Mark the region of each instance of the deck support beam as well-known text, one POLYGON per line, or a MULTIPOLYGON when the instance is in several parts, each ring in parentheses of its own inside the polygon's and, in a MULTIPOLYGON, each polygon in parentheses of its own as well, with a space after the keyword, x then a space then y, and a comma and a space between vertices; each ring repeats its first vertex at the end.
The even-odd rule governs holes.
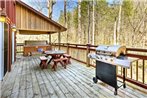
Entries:
POLYGON ((58 37, 59 49, 60 51, 60 47, 61 39, 61 34, 62 33, 58 32, 58 37))
POLYGON ((51 34, 49 34, 49 44, 51 44, 51 34))

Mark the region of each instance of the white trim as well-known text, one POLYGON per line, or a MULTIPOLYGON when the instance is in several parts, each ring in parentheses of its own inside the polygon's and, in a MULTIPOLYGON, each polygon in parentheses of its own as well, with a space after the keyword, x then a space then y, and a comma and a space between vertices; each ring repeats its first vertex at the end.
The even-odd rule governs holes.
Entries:
POLYGON ((0 22, 0 32, 1 30, 0 35, 0 80, 2 80, 4 75, 4 23, 2 22, 0 22))
POLYGON ((12 32, 12 64, 14 61, 14 54, 15 50, 14 52, 15 39, 15 32, 12 32))

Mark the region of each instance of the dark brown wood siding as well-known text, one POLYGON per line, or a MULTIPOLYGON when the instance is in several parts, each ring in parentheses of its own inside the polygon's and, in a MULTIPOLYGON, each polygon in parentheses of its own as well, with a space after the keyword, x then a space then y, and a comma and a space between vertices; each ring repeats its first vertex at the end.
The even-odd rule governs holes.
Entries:
POLYGON ((6 54, 3 54, 6 56, 5 61, 8 63, 4 66, 7 66, 7 69, 6 69, 8 72, 11 71, 12 57, 12 31, 11 26, 16 23, 16 20, 15 15, 16 17, 15 11, 16 13, 15 8, 15 0, 0 0, 0 9, 5 10, 5 11, 7 18, 8 22, 7 20, 7 29, 6 27, 7 31, 8 35, 7 34, 8 38, 7 39, 3 39, 7 42, 7 48, 6 52, 7 50, 6 54))
POLYGON ((6 0, 5 4, 6 2, 6 11, 7 15, 10 20, 11 24, 15 24, 15 4, 14 0, 6 0))

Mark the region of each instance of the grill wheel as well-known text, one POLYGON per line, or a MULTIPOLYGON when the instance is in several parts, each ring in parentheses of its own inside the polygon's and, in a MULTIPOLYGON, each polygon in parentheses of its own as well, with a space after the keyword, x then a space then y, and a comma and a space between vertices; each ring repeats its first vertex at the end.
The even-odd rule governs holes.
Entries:
POLYGON ((93 82, 95 83, 99 82, 98 81, 96 77, 93 77, 93 82))

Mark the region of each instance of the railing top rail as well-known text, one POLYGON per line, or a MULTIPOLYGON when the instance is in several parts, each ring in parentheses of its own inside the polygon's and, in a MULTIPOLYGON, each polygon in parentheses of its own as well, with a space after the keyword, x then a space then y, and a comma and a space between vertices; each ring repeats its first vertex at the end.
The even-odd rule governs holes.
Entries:
MULTIPOLYGON (((60 45, 65 44, 71 45, 82 46, 87 46, 87 45, 91 47, 97 47, 99 45, 86 44, 77 44, 65 43, 60 43, 60 45)), ((128 51, 140 51, 147 52, 147 49, 135 48, 127 48, 128 51)), ((58 44, 59 46, 59 43, 50 43, 53 44, 58 44)))
POLYGON ((127 48, 127 51, 136 51, 143 52, 147 52, 147 49, 134 48, 127 48))
POLYGON ((26 44, 23 43, 16 43, 17 46, 22 46, 26 44))
MULTIPOLYGON (((85 46, 86 49, 87 46, 91 47, 89 48, 92 49, 92 50, 99 45, 84 44, 77 44, 63 43, 58 44, 60 43, 49 43, 52 45, 62 45, 75 46, 76 47, 85 46), (93 48, 91 48, 92 46, 93 48)), ((127 48, 127 51, 142 52, 147 52, 147 49, 135 48, 127 48)), ((20 46, 24 45, 24 43, 17 43, 16 45, 20 46)), ((83 47, 81 47, 83 48, 85 48, 83 47)))

